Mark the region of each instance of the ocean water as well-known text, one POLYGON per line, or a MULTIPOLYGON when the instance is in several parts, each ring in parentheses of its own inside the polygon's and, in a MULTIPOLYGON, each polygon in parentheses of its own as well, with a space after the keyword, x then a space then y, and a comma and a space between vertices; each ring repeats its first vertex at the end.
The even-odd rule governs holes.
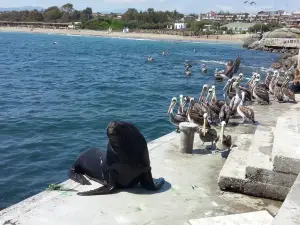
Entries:
POLYGON ((132 122, 141 130, 148 142, 174 130, 168 120, 167 111, 171 98, 180 94, 198 97, 203 84, 216 85, 218 97, 225 83, 214 83, 213 72, 215 68, 223 69, 227 61, 235 58, 239 53, 242 57, 241 72, 248 76, 253 72, 267 69, 278 55, 269 53, 245 50, 236 44, 195 43, 107 38, 55 35, 47 34, 0 33, 0 144, 0 208, 7 207, 43 190, 50 184, 65 181, 67 171, 80 152, 92 147, 105 148, 107 142, 106 127, 111 120, 123 120, 132 122), (184 63, 186 59, 191 60, 193 76, 186 78, 184 72, 184 63), (208 74, 200 74, 201 63, 207 64, 208 74), (169 48, 169 52, 164 58, 160 53, 169 48), (149 55, 156 59, 152 63, 146 60, 149 55))

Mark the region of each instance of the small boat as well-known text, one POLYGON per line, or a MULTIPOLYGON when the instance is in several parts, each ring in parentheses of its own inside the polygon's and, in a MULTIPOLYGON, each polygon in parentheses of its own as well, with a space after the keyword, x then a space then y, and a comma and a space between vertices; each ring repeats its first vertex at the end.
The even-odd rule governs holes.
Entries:
POLYGON ((154 58, 153 58, 149 56, 147 60, 150 61, 154 61, 154 58))

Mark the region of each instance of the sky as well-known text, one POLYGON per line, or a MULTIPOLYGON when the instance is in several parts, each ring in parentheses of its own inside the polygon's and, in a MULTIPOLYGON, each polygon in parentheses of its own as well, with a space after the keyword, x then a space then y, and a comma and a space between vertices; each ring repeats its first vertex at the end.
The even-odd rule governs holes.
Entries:
POLYGON ((153 8, 156 10, 176 10, 183 13, 204 13, 210 11, 210 10, 218 12, 218 11, 243 12, 255 13, 262 10, 276 10, 280 9, 291 12, 300 11, 300 0, 256 0, 256 6, 252 6, 249 4, 244 4, 244 0, 169 0, 0 0, 0 7, 11 7, 34 6, 39 6, 45 8, 55 5, 60 6, 66 3, 72 3, 76 9, 82 9, 90 6, 94 12, 107 12, 111 11, 115 12, 119 10, 125 11, 128 8, 135 8, 139 10, 144 10, 148 8, 153 8))

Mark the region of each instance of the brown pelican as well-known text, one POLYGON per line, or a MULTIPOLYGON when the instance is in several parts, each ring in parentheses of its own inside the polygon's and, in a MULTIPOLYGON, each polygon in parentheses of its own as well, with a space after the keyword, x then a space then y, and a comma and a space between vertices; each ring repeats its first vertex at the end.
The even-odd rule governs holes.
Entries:
POLYGON ((177 112, 177 114, 183 114, 184 113, 183 102, 183 96, 182 93, 179 97, 179 106, 177 112))
POLYGON ((223 121, 221 123, 221 130, 220 134, 215 141, 216 141, 216 145, 217 149, 221 150, 225 150, 230 148, 232 144, 231 137, 230 135, 224 135, 225 127, 226 123, 227 122, 223 121))
POLYGON ((206 84, 204 84, 202 88, 202 90, 199 97, 198 102, 199 103, 201 103, 203 101, 203 97, 205 93, 206 93, 208 89, 208 85, 206 84))
MULTIPOLYGON (((203 126, 203 120, 204 122, 203 114, 201 114, 194 110, 193 109, 195 102, 194 103, 194 98, 191 98, 190 101, 189 107, 187 111, 187 117, 188 121, 196 124, 200 127, 203 126)), ((211 127, 209 126, 211 125, 207 124, 208 127, 211 127)))
MULTIPOLYGON (((224 105, 221 107, 219 115, 219 120, 221 121, 225 121, 227 125, 228 123, 231 115, 231 111, 229 106, 226 101, 225 101, 224 105)), ((226 96, 225 97, 226 99, 226 96)))
POLYGON ((217 137, 217 133, 215 129, 211 128, 206 129, 206 122, 207 118, 207 114, 206 112, 203 116, 204 119, 203 124, 203 125, 202 129, 199 130, 199 134, 200 138, 203 142, 203 143, 207 142, 211 142, 212 143, 210 149, 212 149, 213 145, 213 143, 217 137))
POLYGON ((292 101, 296 102, 295 95, 295 93, 294 92, 290 90, 291 89, 285 86, 289 83, 289 78, 286 78, 285 82, 282 84, 281 89, 283 94, 288 100, 288 101, 292 100, 292 101))
MULTIPOLYGON (((263 89, 269 90, 269 86, 268 86, 264 83, 258 83, 258 87, 262 88, 263 89)), ((255 75, 256 79, 258 79, 260 80, 260 74, 256 73, 256 77, 255 75)))
POLYGON ((240 88, 238 86, 236 89, 236 95, 231 99, 230 104, 229 104, 232 115, 234 115, 236 112, 237 108, 241 101, 241 97, 242 97, 240 88))
POLYGON ((215 79, 215 80, 219 81, 223 81, 225 75, 224 74, 223 75, 224 71, 218 71, 218 69, 215 69, 214 75, 215 79))
POLYGON ((186 75, 186 76, 190 76, 191 74, 191 70, 189 68, 185 71, 186 75))
POLYGON ((224 105, 225 101, 219 100, 217 100, 216 96, 216 92, 215 87, 213 84, 212 89, 213 90, 211 102, 215 104, 220 108, 224 105))
POLYGON ((230 92, 229 89, 231 85, 232 81, 233 83, 234 81, 233 79, 229 79, 223 89, 224 95, 226 92, 227 97, 230 99, 231 99, 235 96, 235 92, 230 92))
POLYGON ((269 92, 272 94, 274 94, 274 89, 276 85, 276 81, 279 76, 279 75, 278 71, 275 71, 271 80, 269 84, 269 92))
POLYGON ((243 107, 243 103, 245 98, 245 94, 246 93, 242 92, 242 100, 240 102, 239 106, 237 107, 237 111, 238 113, 243 119, 242 123, 245 123, 247 119, 253 121, 251 122, 255 123, 254 112, 251 108, 244 106, 243 107))
POLYGON ((253 96, 255 97, 259 104, 269 104, 270 102, 268 93, 266 89, 262 89, 258 87, 258 85, 259 79, 255 79, 254 81, 253 96))
POLYGON ((275 98, 279 101, 277 102, 283 102, 284 98, 283 91, 282 93, 282 88, 278 86, 278 83, 279 79, 277 78, 275 82, 275 86, 273 90, 275 98))
POLYGON ((207 73, 207 69, 205 65, 206 64, 202 64, 201 72, 203 73, 207 73))
POLYGON ((177 102, 177 98, 175 97, 172 98, 168 111, 169 119, 169 120, 173 126, 174 125, 176 128, 177 133, 179 130, 179 123, 184 122, 188 121, 187 120, 187 117, 180 114, 176 114, 176 115, 173 114, 174 108, 177 102))
POLYGON ((269 87, 272 77, 272 75, 268 72, 266 77, 265 80, 265 84, 268 88, 269 87))
MULTIPOLYGON (((207 102, 207 109, 208 119, 211 123, 215 123, 217 122, 219 118, 218 119, 218 115, 213 109, 213 108, 209 102, 207 102)), ((211 95, 212 95, 213 91, 210 87, 210 89, 209 88, 207 98, 208 100, 211 95)))
POLYGON ((178 109, 177 114, 182 114, 180 115, 186 116, 186 114, 187 110, 184 110, 184 108, 188 101, 189 103, 189 100, 185 97, 182 96, 184 95, 180 95, 180 101, 178 109))

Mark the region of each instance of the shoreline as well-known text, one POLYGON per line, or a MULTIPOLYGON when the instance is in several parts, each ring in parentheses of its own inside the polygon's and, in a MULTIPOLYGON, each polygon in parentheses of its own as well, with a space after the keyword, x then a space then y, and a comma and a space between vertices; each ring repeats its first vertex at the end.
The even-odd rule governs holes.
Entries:
POLYGON ((105 31, 85 30, 58 29, 34 28, 35 29, 24 27, 0 27, 0 32, 14 32, 37 33, 50 34, 73 35, 87 36, 100 37, 104 37, 132 39, 138 39, 168 41, 196 42, 206 42, 213 43, 211 42, 220 43, 243 44, 243 40, 247 35, 219 35, 217 40, 216 35, 212 35, 207 38, 205 37, 207 36, 199 37, 184 36, 164 34, 144 33, 139 33, 133 32, 131 33, 113 32, 109 34, 105 31))

